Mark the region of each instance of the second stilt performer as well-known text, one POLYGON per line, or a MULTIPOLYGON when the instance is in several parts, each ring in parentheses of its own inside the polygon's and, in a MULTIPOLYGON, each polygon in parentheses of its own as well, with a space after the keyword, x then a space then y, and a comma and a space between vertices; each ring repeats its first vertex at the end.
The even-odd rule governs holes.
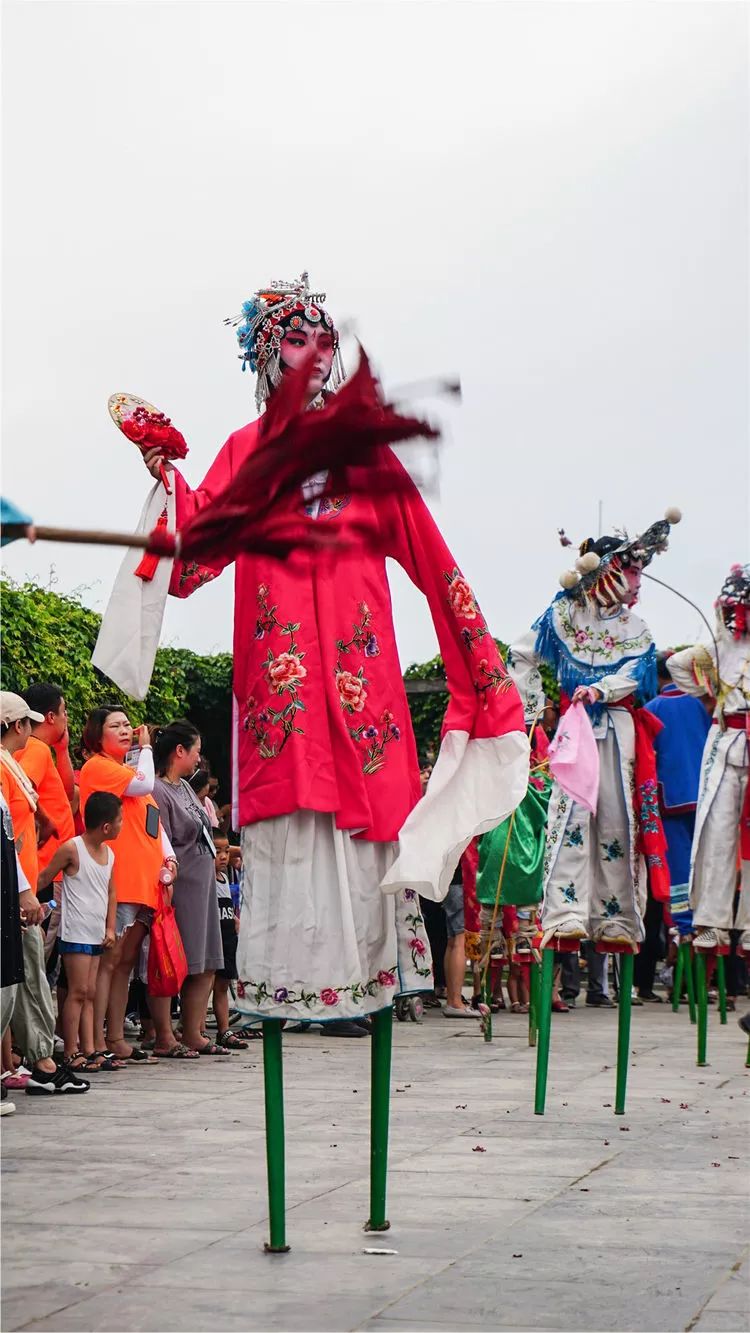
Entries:
MULTIPOLYGON (((680 520, 679 511, 671 511, 639 537, 607 536, 583 542, 575 568, 561 576, 562 590, 524 638, 512 646, 507 663, 530 712, 538 711, 543 695, 539 666, 544 662, 555 671, 561 689, 561 733, 565 725, 564 713, 570 702, 584 703, 590 714, 598 750, 599 776, 595 815, 554 781, 550 800, 543 870, 542 929, 546 946, 575 949, 581 939, 591 938, 599 950, 622 953, 618 1102, 624 1102, 633 957, 644 934, 642 917, 646 898, 646 857, 653 882, 664 881, 661 896, 669 896, 666 846, 659 813, 653 738, 662 724, 639 706, 656 694, 656 654, 649 628, 633 611, 638 599, 642 570, 667 544, 671 524, 680 520)), ((537 1086, 537 1111, 543 1111, 549 1026, 540 1020, 551 1002, 552 966, 542 969, 538 1057, 543 1075, 537 1086)))

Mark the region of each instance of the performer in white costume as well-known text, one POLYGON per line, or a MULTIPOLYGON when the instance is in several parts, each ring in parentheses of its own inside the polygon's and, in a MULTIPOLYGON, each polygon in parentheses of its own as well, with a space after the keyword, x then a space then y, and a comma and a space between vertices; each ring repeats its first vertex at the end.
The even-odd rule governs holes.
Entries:
POLYGON ((554 782, 547 824, 542 922, 544 936, 573 941, 587 937, 602 945, 635 947, 643 937, 642 916, 646 899, 646 855, 653 875, 666 874, 660 847, 649 844, 661 834, 656 787, 637 759, 637 747, 654 766, 651 717, 638 707, 656 694, 656 657, 651 632, 633 610, 638 598, 642 571, 655 554, 666 549, 671 524, 679 522, 679 511, 671 510, 640 537, 607 536, 583 542, 575 571, 565 571, 560 580, 563 588, 529 633, 512 646, 507 665, 526 703, 527 717, 536 711, 536 701, 545 697, 538 665, 544 662, 555 671, 560 686, 562 714, 572 701, 588 705, 598 747, 600 774, 596 816, 569 796, 554 782))
POLYGON ((708 950, 729 946, 729 932, 733 927, 742 932, 740 946, 750 954, 750 816, 748 790, 750 763, 750 564, 733 565, 716 602, 716 631, 713 643, 696 645, 672 655, 666 665, 676 685, 686 693, 715 699, 716 706, 704 753, 691 860, 690 899, 695 931, 694 948, 708 950), (742 877, 736 920, 734 914, 738 847, 742 841, 742 877))

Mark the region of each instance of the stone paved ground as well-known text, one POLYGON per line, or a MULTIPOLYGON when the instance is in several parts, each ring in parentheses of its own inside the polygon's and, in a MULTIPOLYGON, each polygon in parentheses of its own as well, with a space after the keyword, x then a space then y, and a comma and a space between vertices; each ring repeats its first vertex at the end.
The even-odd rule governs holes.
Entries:
POLYGON ((622 1119, 613 1115, 616 1012, 579 1011, 554 1020, 550 1091, 545 1118, 532 1115, 533 1067, 524 1018, 500 1015, 491 1047, 468 1025, 430 1012, 424 1025, 395 1025, 389 1234, 366 1238, 369 1041, 336 1041, 314 1032, 285 1038, 290 1255, 267 1257, 260 1043, 229 1061, 140 1069, 100 1078, 90 1094, 49 1104, 16 1094, 17 1114, 3 1120, 4 1330, 380 1330, 516 1329, 599 1330, 743 1330, 748 1328, 750 1072, 744 1066, 746 1043, 732 1016, 724 1029, 711 1013, 708 1069, 695 1068, 694 1033, 684 1012, 674 1016, 665 1006, 636 1009, 628 1112, 622 1119), (397 1255, 365 1256, 366 1244, 396 1249, 397 1255))

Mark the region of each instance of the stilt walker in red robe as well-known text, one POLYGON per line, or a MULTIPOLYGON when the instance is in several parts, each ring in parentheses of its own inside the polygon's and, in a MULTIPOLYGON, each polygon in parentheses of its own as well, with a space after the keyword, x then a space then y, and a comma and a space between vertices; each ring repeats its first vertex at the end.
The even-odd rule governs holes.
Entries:
MULTIPOLYGON (((281 1020, 372 1022, 372 1160, 370 1229, 386 1229, 385 1197, 392 1006, 395 996, 430 988, 429 950, 417 894, 439 901, 446 895, 458 859, 473 837, 505 819, 527 789, 528 749, 521 704, 474 596, 419 493, 389 451, 381 467, 393 475, 394 489, 351 490, 344 469, 333 490, 327 473, 311 477, 295 500, 297 513, 342 535, 366 529, 373 537, 366 545, 344 544, 334 552, 303 550, 287 561, 253 553, 236 558, 233 707, 233 824, 242 829, 245 881, 237 959, 239 1007, 263 1020, 272 1251, 284 1248, 284 1160, 281 1064, 281 1020), (447 674, 450 696, 440 754, 427 791, 421 801, 418 761, 398 656, 385 565, 386 556, 396 558, 428 600, 447 674)), ((246 302, 236 323, 242 364, 257 374, 258 409, 272 397, 285 372, 311 360, 307 410, 324 408, 343 378, 336 329, 320 295, 309 291, 306 274, 296 283, 273 283, 246 302)), ((200 486, 192 490, 179 472, 170 471, 177 529, 226 489, 257 444, 262 417, 230 435, 200 486)), ((219 573, 226 560, 205 567, 177 560, 170 575, 169 592, 183 598, 219 573)), ((160 480, 154 496, 154 512, 164 498, 160 480)), ((160 460, 145 455, 156 479, 160 460)))

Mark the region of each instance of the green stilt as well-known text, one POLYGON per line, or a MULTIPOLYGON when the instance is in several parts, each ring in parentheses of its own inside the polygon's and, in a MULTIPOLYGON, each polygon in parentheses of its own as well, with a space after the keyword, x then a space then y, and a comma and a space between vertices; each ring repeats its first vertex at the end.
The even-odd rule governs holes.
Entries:
POLYGON ((696 1023, 697 1019, 694 972, 693 966, 692 947, 690 943, 687 942, 679 947, 685 950, 685 971, 686 987, 688 996, 690 1020, 692 1024, 696 1023))
POLYGON ((675 1013, 679 1011, 681 999, 683 982, 685 957, 682 944, 679 944, 677 951, 677 956, 674 969, 672 993, 672 1009, 675 1013))
POLYGON ((533 960, 530 965, 529 986, 529 1028, 528 1041, 530 1046, 534 1047, 537 1043, 538 1021, 540 993, 540 964, 533 960))
POLYGON ((541 976, 537 1019, 538 1033, 534 1114, 543 1115, 545 1109, 550 1043, 552 994, 555 963, 555 951, 550 948, 544 948, 542 955, 541 976))
POLYGON ((746 1067, 750 1067, 750 1039, 748 1042, 748 1048, 746 1060, 746 1067))
POLYGON ((270 1228, 270 1241, 265 1246, 266 1251, 272 1253, 285 1253, 291 1248, 286 1244, 285 1225, 285 1152, 281 1020, 268 1018, 262 1023, 267 1169, 270 1228))
POLYGON ((370 1215, 365 1227, 365 1231, 384 1231, 389 1229, 390 1224, 386 1217, 386 1199, 392 1035, 393 1014, 391 1006, 372 1015, 371 1062, 371 1157, 370 1180, 370 1215))
POLYGON ((618 1009, 618 1039, 615 1114, 620 1115, 625 1114, 625 1106, 630 1048, 630 1036, 634 963, 634 953, 622 954, 620 970, 618 1009))
POLYGON ((697 992, 697 1023, 698 1027, 697 1040, 697 1063, 698 1067, 706 1066, 707 1028, 708 1010, 706 964, 705 954, 702 949, 697 949, 695 956, 697 992))
POLYGON ((484 1041, 488 1043, 492 1042, 493 1036, 491 1003, 492 1005, 492 992, 491 967, 488 967, 483 983, 482 990, 482 1000, 488 1011, 482 1018, 482 1028, 484 1041))
POLYGON ((720 1023, 724 1026, 727 1022, 727 1000, 726 983, 725 960, 723 955, 718 955, 716 961, 716 970, 719 1000, 720 1023))

